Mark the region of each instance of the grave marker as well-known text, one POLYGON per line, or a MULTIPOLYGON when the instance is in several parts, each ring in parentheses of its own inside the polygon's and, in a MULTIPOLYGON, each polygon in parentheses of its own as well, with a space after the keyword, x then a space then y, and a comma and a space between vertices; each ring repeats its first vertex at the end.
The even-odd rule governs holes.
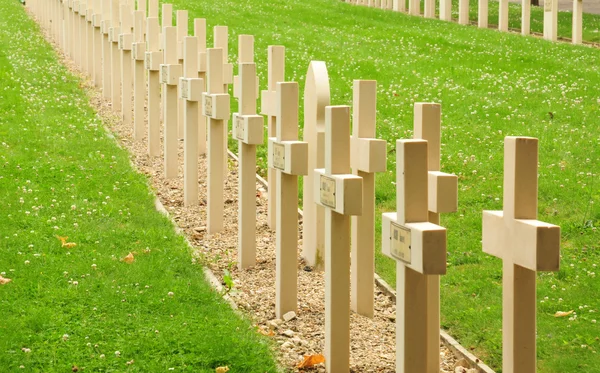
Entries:
POLYGON ((573 5, 572 38, 572 44, 581 44, 582 40, 582 0, 573 0, 573 5))
POLYGON ((481 28, 488 28, 488 6, 489 8, 488 0, 479 0, 478 7, 478 27, 481 28))
POLYGON ((183 62, 184 77, 180 78, 179 86, 181 99, 184 100, 184 179, 184 206, 190 206, 198 204, 198 139, 199 116, 198 102, 202 99, 204 84, 203 80, 198 78, 198 44, 197 37, 188 37, 184 38, 183 53, 183 62))
POLYGON ((121 26, 119 31, 121 32, 118 37, 118 47, 121 52, 120 54, 121 64, 121 94, 122 98, 121 109, 121 117, 124 124, 129 125, 131 124, 132 112, 132 75, 132 55, 133 37, 132 29, 134 24, 133 21, 133 9, 131 5, 127 4, 121 4, 120 14, 121 18, 121 26))
POLYGON ((383 254, 397 261, 396 309, 396 372, 403 373, 439 371, 439 328, 435 339, 430 340, 433 331, 428 331, 427 326, 429 309, 428 300, 428 276, 446 273, 446 229, 428 221, 428 144, 426 140, 396 140, 396 164, 397 212, 382 214, 382 250, 383 254), (428 361, 428 346, 434 343, 437 347, 437 356, 434 362, 428 361))
POLYGON ((153 157, 160 155, 160 76, 159 78, 160 65, 163 59, 163 54, 159 49, 159 25, 158 18, 154 17, 150 17, 147 21, 147 51, 145 54, 145 69, 148 70, 148 154, 153 157))
POLYGON ((108 37, 111 44, 110 54, 111 66, 111 75, 112 79, 111 86, 111 102, 113 111, 121 111, 121 70, 120 55, 118 45, 120 30, 120 13, 119 0, 112 0, 111 5, 111 28, 109 28, 108 37))
POLYGON ((223 229, 224 194, 223 190, 224 172, 224 159, 223 155, 224 149, 223 129, 229 117, 230 99, 228 94, 224 92, 224 54, 222 48, 212 48, 207 50, 207 84, 208 92, 203 94, 203 115, 208 116, 208 181, 207 204, 207 234, 213 234, 223 229))
POLYGON ((508 0, 499 0, 499 20, 498 27, 499 31, 503 31, 506 32, 508 31, 509 11, 508 0))
POLYGON ((424 5, 424 17, 427 18, 435 18, 435 0, 425 0, 424 5))
POLYGON ((502 282, 503 296, 503 371, 517 373, 536 373, 536 271, 558 271, 560 256, 560 227, 537 220, 538 160, 538 139, 526 137, 505 137, 504 166, 503 211, 483 211, 483 251, 503 260, 503 278, 502 282))
MULTIPOLYGON (((439 213, 456 212, 458 205, 458 176, 440 172, 441 128, 441 105, 433 103, 416 103, 414 107, 414 138, 426 140, 428 144, 427 148, 428 158, 428 221, 434 224, 440 225, 439 213)), ((440 280, 438 275, 430 275, 426 277, 427 285, 427 332, 426 361, 431 371, 438 371, 440 362, 439 348, 440 338, 439 334, 440 326, 440 280)))
POLYGON ((409 8, 408 13, 411 15, 416 16, 420 15, 420 1, 418 0, 408 0, 409 8))
POLYGON ((94 0, 95 2, 93 18, 92 22, 94 30, 93 39, 93 45, 94 63, 93 67, 94 73, 94 82, 96 87, 102 87, 102 64, 103 42, 103 35, 101 30, 102 22, 102 0, 94 0))
MULTIPOLYGON (((261 92, 261 114, 266 115, 268 123, 268 137, 272 138, 277 136, 277 107, 276 103, 277 97, 276 93, 277 83, 284 81, 285 71, 285 46, 268 46, 268 86, 267 90, 261 92)), ((269 184, 268 193, 268 222, 269 226, 272 230, 276 230, 277 182, 276 178, 277 172, 274 168, 269 167, 268 172, 268 180, 269 184)))
POLYGON ((313 170, 313 193, 319 196, 315 202, 325 209, 325 357, 326 371, 330 373, 349 372, 350 346, 350 258, 348 254, 350 250, 351 216, 362 214, 362 178, 350 174, 350 106, 327 106, 325 110, 325 153, 324 158, 325 168, 313 170))
POLYGON ((351 165, 353 174, 359 176, 363 179, 362 199, 363 203, 361 216, 352 217, 351 280, 351 309, 358 314, 368 317, 373 317, 374 286, 375 230, 375 173, 386 171, 386 141, 375 139, 377 91, 377 82, 373 80, 355 80, 353 88, 353 113, 351 165))
POLYGON ((313 170, 324 167, 325 115, 325 107, 330 105, 330 94, 329 79, 325 62, 319 61, 312 61, 309 66, 305 84, 304 99, 304 138, 308 145, 308 174, 303 179, 303 248, 302 255, 308 265, 313 267, 317 270, 322 270, 324 265, 325 243, 324 227, 325 223, 325 216, 323 207, 315 203, 319 198, 318 194, 314 195, 314 186, 315 182, 313 170))
POLYGON ((521 34, 524 35, 529 35, 530 33, 530 19, 531 7, 531 3, 527 1, 522 1, 521 4, 522 4, 521 25, 521 34))
MULTIPOLYGON (((198 43, 198 76, 202 81, 202 92, 206 92, 206 60, 207 56, 206 49, 206 20, 201 18, 197 19, 194 19, 194 35, 196 36, 198 43)), ((201 111, 202 109, 200 104, 199 106, 198 138, 198 155, 206 154, 206 149, 207 143, 206 139, 207 135, 206 118, 201 111)))
MULTIPOLYGON (((144 40, 145 33, 144 29, 145 23, 145 10, 138 10, 134 12, 134 42, 132 45, 132 57, 134 66, 134 91, 133 95, 134 99, 133 109, 134 109, 133 115, 134 121, 133 136, 135 141, 142 141, 145 131, 144 127, 145 123, 145 109, 144 111, 146 92, 146 77, 144 64, 145 58, 146 46, 144 40)), ((145 0, 138 0, 138 8, 140 8, 140 4, 145 4, 145 0)))
POLYGON ((279 82, 276 86, 275 107, 277 128, 275 137, 269 138, 268 160, 270 168, 275 170, 277 203, 275 216, 277 221, 276 240, 276 294, 275 307, 276 317, 281 319, 288 312, 297 310, 298 220, 298 176, 308 174, 308 143, 298 141, 298 129, 299 125, 298 110, 299 90, 297 82, 279 82))
POLYGON ((544 20, 543 35, 544 39, 552 41, 557 41, 557 29, 558 7, 558 0, 544 0, 544 20))
POLYGON ((160 80, 163 85, 163 118, 164 130, 163 134, 164 150, 164 173, 166 179, 176 178, 178 173, 178 135, 177 131, 178 127, 178 95, 177 88, 179 79, 182 75, 182 65, 178 64, 177 51, 177 31, 176 27, 163 27, 164 63, 160 65, 160 80))
MULTIPOLYGON (((177 55, 178 63, 183 66, 183 61, 184 57, 183 48, 184 39, 188 36, 188 14, 187 10, 177 10, 176 13, 177 41, 177 55)), ((180 96, 178 99, 178 138, 183 139, 184 137, 184 111, 185 101, 180 96)))
MULTIPOLYGON (((401 12, 405 12, 406 10, 406 1, 404 0, 393 0, 393 10, 396 11, 401 12)), ((372 0, 369 0, 369 6, 373 6, 372 0)))
POLYGON ((71 57, 75 64, 80 66, 81 52, 81 48, 79 26, 79 12, 80 0, 74 0, 72 5, 71 12, 71 25, 70 32, 72 32, 72 52, 71 57))
POLYGON ((451 15, 452 5, 452 0, 440 0, 439 5, 439 13, 440 20, 448 21, 452 21, 451 15))
POLYGON ((462 25, 468 25, 470 21, 469 20, 469 0, 459 0, 459 19, 458 23, 462 25))
POLYGON ((101 30, 103 35, 102 52, 102 69, 103 73, 102 78, 102 87, 103 97, 106 99, 110 99, 111 95, 111 86, 112 82, 110 53, 111 51, 111 45, 108 33, 111 26, 111 0, 102 0, 102 17, 101 30))
MULTIPOLYGON (((229 85, 233 83, 233 65, 228 62, 228 26, 214 26, 213 33, 214 48, 221 48, 223 51, 223 93, 228 93, 229 85)), ((227 151, 228 147, 227 145, 228 131, 227 120, 222 128, 223 132, 223 166, 224 168, 223 173, 224 181, 227 176, 227 151)))
POLYGON ((85 30, 86 36, 86 44, 87 72, 89 77, 93 80, 94 78, 94 36, 93 17, 95 4, 95 0, 88 0, 87 5, 85 22, 86 22, 85 30))
MULTIPOLYGON (((264 118, 256 113, 257 87, 256 64, 252 62, 240 62, 239 67, 239 113, 234 113, 232 123, 232 137, 238 140, 239 161, 238 182, 238 268, 242 269, 254 266, 256 261, 256 145, 263 144, 263 134, 264 118)), ((240 59, 250 59, 253 45, 253 37, 248 35, 240 35, 240 59)))
POLYGON ((86 33, 87 26, 86 22, 85 17, 87 13, 87 0, 80 0, 79 9, 79 17, 77 18, 78 28, 80 43, 80 69, 84 74, 88 74, 87 57, 87 31, 86 33))

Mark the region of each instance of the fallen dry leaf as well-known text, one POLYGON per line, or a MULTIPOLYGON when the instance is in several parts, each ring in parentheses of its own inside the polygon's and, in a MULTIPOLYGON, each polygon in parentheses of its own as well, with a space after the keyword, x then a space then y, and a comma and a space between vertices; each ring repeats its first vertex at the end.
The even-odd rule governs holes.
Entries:
POLYGON ((275 335, 275 333, 271 330, 266 331, 262 328, 259 327, 258 330, 259 333, 263 335, 271 337, 275 335))
POLYGON ((67 242, 68 236, 62 237, 57 235, 56 238, 60 240, 63 247, 66 242, 67 242))
POLYGON ((76 243, 70 242, 66 242, 68 243, 65 243, 61 246, 68 248, 72 248, 76 246, 76 243))
POLYGON ((557 311, 554 316, 555 317, 564 317, 569 315, 573 313, 575 311, 573 310, 569 311, 566 311, 568 312, 562 311, 557 311))
POLYGON ((130 264, 134 262, 135 260, 133 253, 130 252, 127 256, 122 259, 123 262, 130 264))
POLYGON ((314 366, 315 365, 326 362, 325 361, 325 357, 323 355, 319 354, 314 354, 316 355, 304 355, 304 360, 301 362, 297 364, 297 368, 301 369, 304 368, 309 368, 314 366))
POLYGON ((7 278, 5 278, 0 275, 0 285, 3 285, 8 283, 12 281, 11 279, 7 278))
POLYGON ((225 373, 229 371, 229 370, 228 366, 223 366, 225 367, 218 367, 215 369, 215 373, 225 373))

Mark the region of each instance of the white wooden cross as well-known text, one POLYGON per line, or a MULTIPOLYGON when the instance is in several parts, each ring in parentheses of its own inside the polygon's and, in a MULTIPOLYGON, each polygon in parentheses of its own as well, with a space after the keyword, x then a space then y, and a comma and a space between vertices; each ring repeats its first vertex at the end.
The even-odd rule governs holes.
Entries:
MULTIPOLYGON (((133 116, 134 124, 133 137, 135 141, 142 141, 145 132, 144 128, 145 120, 145 109, 144 111, 146 92, 146 77, 144 65, 146 46, 144 41, 145 37, 145 25, 146 16, 144 10, 138 10, 134 12, 134 41, 132 45, 132 58, 134 66, 134 89, 133 93, 134 99, 133 110, 134 108, 133 116)), ((138 9, 141 4, 145 4, 145 0, 138 1, 138 9)))
POLYGON ((438 346, 438 363, 434 370, 428 369, 427 356, 427 347, 430 343, 427 328, 428 313, 427 276, 432 275, 440 275, 446 273, 446 229, 428 221, 428 145, 426 140, 396 140, 396 163, 397 213, 383 213, 382 224, 382 253, 397 261, 396 310, 396 373, 430 372, 439 370, 439 333, 436 342, 438 346))
MULTIPOLYGON (((238 35, 238 65, 244 63, 254 63, 254 35, 238 35)), ((240 78, 239 74, 233 77, 233 95, 235 98, 240 99, 241 91, 241 83, 240 78)), ((259 93, 259 80, 257 75, 256 80, 256 97, 259 93)))
POLYGON ((118 47, 120 51, 121 79, 121 94, 122 98, 121 107, 121 117, 124 124, 130 125, 132 118, 132 85, 133 81, 132 76, 132 49, 134 36, 133 31, 134 22, 133 17, 133 3, 129 4, 123 3, 120 10, 121 23, 120 32, 118 39, 118 47))
POLYGON ((92 24, 94 29, 93 40, 93 62, 94 82, 95 86, 101 88, 102 86, 102 34, 101 30, 102 20, 102 0, 94 0, 94 13, 92 17, 92 24))
POLYGON ((111 0, 111 26, 108 31, 108 38, 111 45, 110 51, 111 79, 112 77, 111 86, 111 103, 113 111, 121 111, 121 70, 120 55, 118 45, 120 30, 120 0, 111 0))
POLYGON ((302 255, 308 265, 313 266, 316 271, 323 270, 325 258, 325 215, 324 208, 318 204, 319 194, 314 194, 315 177, 312 170, 324 167, 325 109, 330 103, 330 94, 329 79, 326 64, 322 61, 311 61, 305 82, 304 101, 304 140, 309 143, 308 168, 308 174, 303 179, 303 246, 302 255))
POLYGON ((299 118, 298 113, 299 88, 297 82, 279 82, 276 86, 276 110, 277 136, 269 138, 268 149, 268 162, 271 169, 275 170, 276 188, 275 194, 278 202, 275 215, 277 223, 276 238, 276 293, 275 310, 277 318, 283 318, 284 314, 297 310, 298 216, 298 176, 308 174, 308 143, 298 141, 299 118))
POLYGON ((558 8, 558 0, 544 0, 544 15, 543 20, 544 24, 543 31, 543 35, 544 39, 552 41, 557 41, 557 36, 558 8))
POLYGON ((159 77, 160 65, 163 60, 163 54, 159 49, 159 22, 157 17, 151 17, 147 19, 147 30, 146 32, 147 42, 144 65, 146 70, 148 70, 148 84, 147 88, 148 100, 148 154, 152 157, 160 156, 160 75, 159 77))
POLYGON ((102 78, 102 88, 103 96, 106 100, 111 98, 111 86, 112 82, 111 65, 111 45, 108 34, 112 24, 111 19, 112 15, 111 8, 111 0, 103 0, 102 5, 102 17, 101 30, 103 35, 102 52, 102 69, 103 73, 102 78))
MULTIPOLYGON (((215 26, 213 30, 213 42, 214 48, 221 48, 223 51, 223 69, 222 67, 223 75, 223 93, 228 93, 229 89, 229 85, 233 83, 233 65, 228 62, 228 49, 229 45, 228 40, 228 26, 215 26)), ((222 153, 223 161, 223 173, 224 181, 227 176, 228 169, 227 164, 227 152, 228 146, 227 142, 228 134, 228 129, 227 122, 225 122, 226 125, 222 127, 223 133, 223 155, 222 153)))
POLYGON ((180 78, 179 88, 181 100, 184 100, 184 112, 183 116, 184 128, 184 206, 190 206, 198 204, 198 153, 199 107, 199 103, 202 99, 202 94, 204 91, 204 80, 198 78, 197 64, 198 54, 198 43, 197 38, 188 36, 184 40, 184 56, 183 61, 184 77, 180 78))
POLYGON ((573 9, 572 32, 572 44, 582 44, 582 17, 583 7, 582 0, 573 0, 573 9))
POLYGON ((179 79, 182 75, 182 65, 178 64, 177 51, 177 31, 176 27, 166 27, 163 29, 164 47, 164 63, 160 65, 160 80, 163 85, 163 107, 164 141, 164 171, 166 179, 176 178, 178 173, 178 119, 179 115, 178 106, 178 95, 177 88, 179 79))
MULTIPOLYGON (((198 59, 197 57, 198 64, 197 68, 198 72, 198 78, 203 80, 202 92, 206 92, 206 19, 200 18, 194 20, 194 34, 198 42, 197 48, 198 50, 198 59)), ((201 104, 199 107, 198 138, 198 154, 201 155, 206 154, 206 148, 207 144, 206 139, 206 117, 201 112, 201 104)))
POLYGON ((213 234, 223 230, 224 193, 223 188, 225 161, 223 156, 225 140, 223 127, 225 126, 230 114, 230 95, 224 92, 224 69, 223 48, 209 48, 207 52, 207 86, 208 92, 203 93, 202 103, 203 113, 208 119, 208 180, 207 203, 207 234, 213 234))
MULTIPOLYGON (((183 47, 184 40, 188 35, 188 10, 177 10, 176 13, 177 42, 177 57, 179 65, 183 65, 184 54, 183 47)), ((184 136, 184 119, 183 121, 185 101, 179 96, 178 103, 178 138, 183 140, 184 136)))
POLYGON ((328 373, 349 372, 350 345, 350 258, 348 254, 350 250, 351 216, 362 214, 362 177, 350 174, 350 106, 327 106, 325 110, 325 169, 314 169, 314 194, 319 197, 315 201, 325 209, 325 351, 326 369, 328 373))
POLYGON ((256 70, 256 65, 253 61, 253 54, 254 38, 250 35, 239 35, 239 51, 240 61, 238 65, 237 94, 239 113, 233 113, 232 124, 232 138, 238 141, 238 269, 244 269, 254 266, 256 261, 256 145, 263 145, 264 118, 256 113, 256 105, 258 90, 258 86, 256 70))
MULTIPOLYGON (((261 92, 261 114, 267 116, 268 137, 273 138, 277 136, 277 115, 276 110, 277 106, 276 101, 276 91, 277 83, 285 81, 285 46, 268 46, 268 89, 261 92)), ((276 178, 277 172, 274 168, 269 167, 268 172, 268 180, 269 184, 268 193, 268 225, 272 230, 276 230, 276 216, 277 196, 276 192, 277 186, 277 182, 276 178)))
POLYGON ((374 309, 374 284, 375 230, 375 172, 385 172, 386 168, 387 145, 384 140, 375 139, 377 92, 377 82, 373 80, 355 80, 353 88, 353 113, 351 165, 353 174, 363 177, 363 207, 361 216, 352 217, 351 281, 351 309, 358 314, 368 317, 373 317, 374 309))
MULTIPOLYGON (((458 179, 456 175, 440 172, 441 128, 441 105, 434 103, 414 103, 414 138, 426 140, 428 144, 428 220, 434 224, 440 224, 439 213, 457 212, 458 204, 458 179)), ((440 278, 436 275, 428 275, 427 280, 427 352, 426 359, 429 371, 438 371, 440 362, 439 348, 440 338, 439 334, 440 326, 440 278)))
POLYGON ((537 220, 538 156, 538 142, 537 138, 521 137, 506 137, 504 145, 504 166, 503 211, 483 211, 483 251, 503 260, 503 372, 514 373, 536 373, 536 271, 558 271, 560 256, 560 227, 537 220))

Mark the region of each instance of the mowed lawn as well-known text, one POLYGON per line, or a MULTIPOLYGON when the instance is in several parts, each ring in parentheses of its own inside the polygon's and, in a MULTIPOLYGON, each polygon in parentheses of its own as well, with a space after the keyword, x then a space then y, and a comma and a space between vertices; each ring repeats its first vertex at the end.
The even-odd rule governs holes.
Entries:
MULTIPOLYGON (((481 252, 481 218, 483 209, 502 209, 503 162, 503 140, 508 134, 539 137, 539 219, 562 226, 561 272, 540 274, 538 278, 538 346, 539 372, 600 372, 600 327, 595 320, 600 318, 598 263, 600 259, 600 179, 600 122, 598 109, 600 102, 600 50, 563 43, 555 44, 535 38, 408 16, 403 14, 351 5, 335 0, 207 0, 203 1, 173 0, 174 8, 189 10, 190 30, 194 18, 205 17, 209 26, 228 25, 230 34, 230 62, 237 61, 237 35, 250 34, 255 36, 256 57, 262 90, 267 86, 267 45, 286 45, 286 80, 299 82, 302 90, 308 65, 311 60, 326 60, 329 71, 333 105, 351 104, 352 80, 357 79, 376 79, 378 83, 378 137, 388 140, 388 172, 377 177, 378 213, 395 210, 395 139, 412 137, 414 102, 437 102, 442 104, 442 170, 459 175, 459 212, 442 216, 442 224, 448 228, 448 274, 442 278, 442 326, 496 370, 501 371, 501 261, 481 252), (555 318, 556 311, 574 311, 569 317, 555 318)), ((391 284, 395 284, 395 266, 377 249, 377 272, 391 284)), ((258 149, 260 172, 264 175, 266 166, 266 145, 258 149)), ((210 29, 208 46, 213 44, 210 29)), ((377 245, 381 227, 378 221, 377 245)))
POLYGON ((216 367, 227 366, 234 372, 277 372, 269 341, 258 334, 250 322, 239 318, 205 282, 201 266, 194 263, 183 238, 175 234, 171 222, 154 210, 154 198, 145 178, 130 167, 128 154, 118 146, 89 105, 79 81, 62 66, 18 1, 7 0, 0 3, 0 276, 13 281, 0 285, 0 372, 214 372, 216 367), (135 262, 129 264, 123 260, 132 251, 135 262), (68 237, 64 246, 57 237, 68 237))

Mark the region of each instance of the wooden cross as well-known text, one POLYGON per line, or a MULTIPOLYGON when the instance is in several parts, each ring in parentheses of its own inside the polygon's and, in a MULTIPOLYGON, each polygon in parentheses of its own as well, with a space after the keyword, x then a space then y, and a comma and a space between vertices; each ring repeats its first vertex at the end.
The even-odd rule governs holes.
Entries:
POLYGON ((103 70, 102 81, 103 97, 106 99, 110 99, 111 95, 112 74, 111 73, 111 61, 110 57, 111 45, 108 34, 111 27, 111 0, 103 0, 102 7, 102 19, 101 30, 103 35, 102 52, 102 72, 103 70))
MULTIPOLYGON (((214 48, 221 48, 223 51, 223 69, 222 67, 223 75, 223 93, 228 93, 229 85, 233 83, 233 65, 228 62, 228 26, 215 26, 213 30, 213 36, 214 48)), ((222 153, 223 161, 223 181, 227 176, 228 169, 227 166, 227 152, 228 146, 227 142, 228 134, 228 127, 226 122, 222 129, 223 131, 223 155, 222 153)))
POLYGON ((326 369, 328 373, 349 372, 350 338, 350 255, 350 216, 362 214, 362 177, 350 174, 350 106, 327 106, 325 110, 325 169, 314 169, 314 194, 318 196, 316 202, 325 209, 325 344, 326 369))
MULTIPOLYGON (((268 89, 261 92, 261 114, 267 116, 268 137, 273 138, 277 136, 276 89, 277 83, 285 81, 285 46, 268 46, 268 89)), ((268 225, 272 230, 276 230, 276 213, 277 199, 276 188, 277 190, 276 170, 270 167, 268 168, 268 180, 269 184, 268 193, 268 225)))
POLYGON ((544 0, 544 15, 543 20, 544 24, 543 31, 543 35, 544 39, 552 41, 557 41, 557 36, 558 8, 558 0, 544 0))
POLYGON ((298 176, 308 174, 308 143, 298 141, 298 129, 299 125, 298 110, 299 89, 297 82, 279 82, 276 86, 276 109, 277 136, 269 138, 268 149, 268 162, 271 169, 276 170, 275 177, 277 189, 275 194, 278 202, 275 215, 277 223, 276 238, 276 293, 275 310, 277 318, 283 318, 284 314, 297 310, 297 276, 298 222, 298 176))
POLYGON ((469 0, 459 0, 459 19, 458 23, 462 25, 468 25, 470 21, 469 18, 469 0))
MULTIPOLYGON (((184 54, 183 51, 183 44, 184 40, 188 35, 188 10, 177 10, 176 15, 177 41, 177 57, 179 65, 183 65, 184 54)), ((184 108, 185 104, 183 99, 179 96, 178 103, 178 138, 183 139, 184 137, 184 108)))
POLYGON ((325 107, 330 104, 330 96, 329 79, 325 62, 319 61, 311 61, 305 82, 304 101, 304 140, 309 143, 308 162, 308 174, 303 179, 303 248, 302 255, 308 265, 313 266, 315 270, 323 270, 325 255, 325 236, 324 232, 325 220, 324 208, 316 203, 320 196, 314 193, 315 178, 312 170, 324 167, 324 153, 325 107))
POLYGON ((503 260, 503 372, 512 373, 536 373, 536 271, 558 271, 560 256, 560 227, 537 220, 538 139, 526 137, 506 137, 504 144, 504 166, 503 211, 483 211, 483 251, 503 260))
MULTIPOLYGON (((244 63, 254 63, 254 35, 238 35, 238 65, 244 63)), ((240 76, 239 74, 233 77, 233 96, 238 99, 240 98, 241 92, 240 76)), ((257 75, 256 80, 256 97, 259 93, 259 80, 257 75)))
POLYGON ((239 113, 234 113, 232 120, 232 137, 238 141, 238 258, 238 268, 242 269, 254 266, 256 261, 256 145, 263 144, 263 134, 264 118, 256 113, 256 103, 258 91, 258 87, 255 62, 245 62, 253 59, 253 52, 254 38, 250 35, 240 35, 239 50, 240 61, 239 65, 238 87, 239 113))
POLYGON ((160 51, 164 51, 165 46, 164 45, 164 39, 163 35, 165 27, 172 27, 173 17, 173 4, 162 4, 161 18, 160 39, 160 51))
POLYGON ((440 0, 439 5, 439 16, 440 20, 448 21, 452 21, 451 15, 452 5, 452 0, 440 0))
POLYGON ((120 14, 121 18, 121 22, 120 33, 118 37, 118 47, 121 52, 121 94, 122 98, 121 109, 121 117, 124 124, 129 125, 131 124, 132 116, 132 105, 131 101, 132 95, 132 85, 133 81, 132 76, 132 56, 133 35, 132 30, 134 25, 132 4, 121 4, 120 14))
POLYGON ((386 141, 375 139, 377 91, 377 82, 373 80, 355 80, 353 88, 353 127, 351 161, 352 173, 363 178, 362 198, 363 202, 362 216, 352 217, 351 281, 351 309, 358 314, 368 317, 373 317, 374 311, 374 275, 375 221, 375 172, 386 172, 386 141))
MULTIPOLYGON (((198 77, 203 80, 202 92, 206 92, 206 19, 199 18, 194 20, 194 34, 198 42, 198 59, 197 57, 198 65, 197 69, 198 71, 198 77)), ((206 154, 206 148, 207 144, 206 139, 206 117, 203 115, 199 115, 198 130, 198 154, 201 155, 206 154)), ((201 111, 201 104, 199 109, 201 111)))
POLYGON ((94 81, 96 87, 102 87, 102 45, 103 47, 101 27, 102 23, 102 0, 94 0, 94 12, 92 20, 92 24, 94 29, 93 40, 93 51, 94 59, 93 63, 94 81))
POLYGON ((150 17, 147 21, 147 49, 144 62, 145 68, 148 72, 148 88, 147 86, 148 98, 148 154, 152 157, 160 156, 160 78, 159 73, 160 69, 160 65, 163 59, 162 53, 159 49, 159 23, 157 17, 150 17))
POLYGON ((521 34, 524 35, 529 35, 530 33, 531 3, 526 1, 522 1, 521 4, 522 4, 521 19, 521 34))
MULTIPOLYGON (((430 343, 427 329, 428 313, 427 276, 432 275, 440 275, 446 273, 446 229, 428 221, 428 144, 426 140, 396 140, 396 162, 397 213, 384 213, 382 219, 382 253, 397 261, 396 310, 396 373, 430 372, 433 367, 428 368, 427 357, 427 347, 430 343)), ((433 371, 439 371, 439 333, 438 336, 438 364, 433 371)))
MULTIPOLYGON (((132 45, 132 57, 134 65, 134 90, 133 94, 134 98, 133 111, 134 125, 133 136, 135 141, 142 141, 144 134, 144 120, 145 114, 144 110, 146 91, 146 77, 144 65, 146 46, 144 41, 145 37, 145 10, 138 10, 134 12, 134 42, 132 45)), ((141 4, 145 4, 144 0, 138 2, 138 9, 141 4)))
POLYGON ((112 79, 111 84, 111 102, 113 111, 120 111, 121 107, 121 70, 120 57, 118 45, 120 30, 120 13, 119 0, 111 0, 111 28, 109 28, 108 36, 111 47, 110 51, 111 75, 112 79))
POLYGON ((209 48, 207 52, 207 86, 208 92, 203 93, 202 103, 203 113, 208 119, 208 180, 207 203, 207 234, 217 233, 223 229, 224 194, 223 190, 224 170, 225 166, 223 154, 225 150, 224 146, 225 142, 223 129, 229 117, 230 103, 230 95, 224 92, 223 73, 224 66, 223 49, 219 48, 209 48))
POLYGON ((481 28, 488 28, 488 9, 489 7, 488 0, 479 0, 478 3, 478 18, 477 16, 478 23, 478 27, 481 28))
POLYGON ((177 31, 176 27, 166 27, 163 29, 164 47, 164 63, 160 65, 160 80, 163 85, 163 112, 164 134, 164 165, 165 179, 176 178, 178 173, 178 119, 179 115, 178 106, 178 95, 177 88, 179 79, 182 75, 182 65, 178 64, 177 51, 177 31))
POLYGON ((582 13, 583 11, 582 0, 573 0, 573 10, 572 33, 572 44, 582 44, 582 13))
POLYGON ((188 36, 184 40, 184 57, 183 59, 184 77, 180 78, 179 86, 181 99, 184 100, 184 112, 183 116, 184 128, 184 206, 190 206, 198 204, 198 148, 199 106, 198 102, 202 101, 202 96, 204 85, 204 80, 198 78, 197 64, 198 54, 198 43, 197 38, 188 36))
MULTIPOLYGON (((441 128, 441 105, 433 103, 415 103, 414 108, 414 138, 426 140, 428 144, 427 148, 428 158, 428 221, 434 224, 440 224, 439 213, 457 212, 458 204, 458 176, 440 172, 441 128)), ((438 371, 440 362, 439 346, 440 340, 439 332, 440 328, 440 279, 438 275, 430 275, 426 277, 427 285, 427 334, 426 361, 429 371, 438 371)))

